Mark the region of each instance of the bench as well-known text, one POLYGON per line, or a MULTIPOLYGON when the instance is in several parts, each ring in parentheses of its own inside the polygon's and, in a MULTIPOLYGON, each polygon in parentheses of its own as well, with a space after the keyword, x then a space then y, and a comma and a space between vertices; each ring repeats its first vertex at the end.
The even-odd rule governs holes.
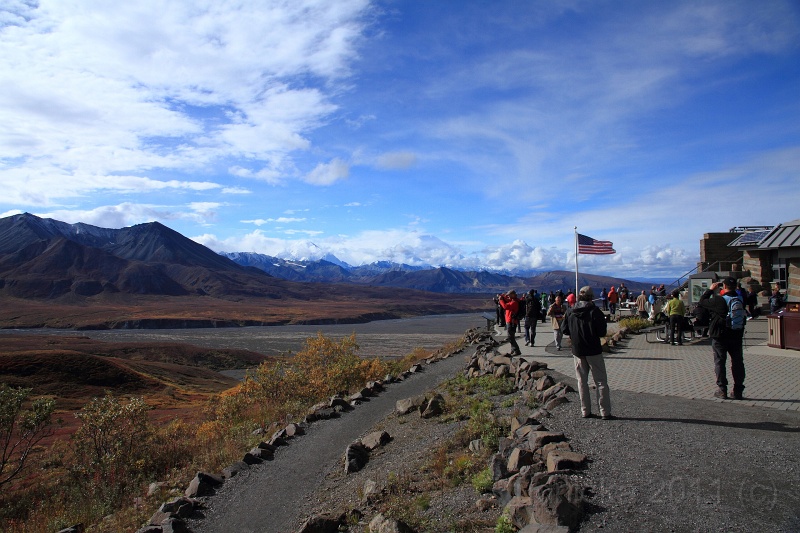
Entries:
MULTIPOLYGON (((662 324, 653 326, 640 330, 640 332, 644 332, 647 343, 663 343, 667 342, 668 336, 668 328, 669 324, 662 324), (656 341, 651 341, 649 337, 653 332, 656 337, 656 341)), ((690 330, 686 329, 682 330, 683 340, 689 342, 702 336, 703 331, 707 329, 707 326, 693 326, 690 330), (689 334, 689 338, 686 337, 687 333, 689 334)))

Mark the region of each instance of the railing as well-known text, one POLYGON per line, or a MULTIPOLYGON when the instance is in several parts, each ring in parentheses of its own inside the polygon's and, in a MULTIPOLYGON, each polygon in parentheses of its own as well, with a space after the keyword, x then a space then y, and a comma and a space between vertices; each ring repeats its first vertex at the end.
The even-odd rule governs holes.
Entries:
POLYGON ((697 272, 719 271, 724 263, 729 263, 731 266, 736 264, 743 267, 741 258, 737 261, 731 260, 741 255, 741 251, 735 251, 726 258, 707 265, 702 270, 698 270, 700 265, 690 270, 668 285, 668 293, 672 291, 675 288, 682 290, 688 286, 688 280, 689 276, 697 272))

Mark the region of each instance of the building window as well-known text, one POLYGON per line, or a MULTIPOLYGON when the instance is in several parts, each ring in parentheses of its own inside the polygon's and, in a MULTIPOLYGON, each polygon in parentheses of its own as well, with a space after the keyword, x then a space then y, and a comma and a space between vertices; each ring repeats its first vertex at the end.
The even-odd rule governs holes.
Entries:
POLYGON ((772 269, 773 275, 773 284, 777 284, 781 290, 785 290, 787 286, 787 266, 786 259, 777 259, 773 261, 772 269))

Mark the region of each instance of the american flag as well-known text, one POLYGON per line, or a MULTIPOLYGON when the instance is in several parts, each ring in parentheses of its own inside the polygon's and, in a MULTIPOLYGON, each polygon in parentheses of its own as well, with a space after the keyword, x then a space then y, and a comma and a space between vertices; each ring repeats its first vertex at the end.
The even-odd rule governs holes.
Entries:
POLYGON ((610 241, 604 241, 596 240, 590 237, 578 233, 578 254, 590 254, 594 255, 607 254, 612 254, 616 253, 613 247, 613 243, 610 241))

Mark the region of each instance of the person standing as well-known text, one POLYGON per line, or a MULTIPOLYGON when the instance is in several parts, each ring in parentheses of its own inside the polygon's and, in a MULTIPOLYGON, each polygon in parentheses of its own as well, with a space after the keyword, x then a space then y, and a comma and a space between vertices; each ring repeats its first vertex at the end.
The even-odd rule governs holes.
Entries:
POLYGON ((769 299, 770 311, 771 314, 774 314, 784 306, 784 299, 783 295, 780 291, 779 285, 775 284, 773 290, 772 294, 769 299))
POLYGON ((608 300, 610 313, 612 316, 615 315, 617 304, 619 300, 619 297, 614 286, 611 286, 608 295, 608 300))
POLYGON ((600 298, 602 302, 602 310, 604 311, 608 311, 608 294, 606 288, 602 288, 600 295, 600 298))
POLYGON ((596 387, 599 410, 602 420, 610 420, 614 418, 611 412, 610 390, 607 381, 607 375, 602 350, 601 339, 606 335, 607 327, 605 316, 593 303, 594 295, 591 287, 585 286, 579 290, 578 303, 567 311, 561 327, 563 334, 570 336, 573 356, 578 384, 582 416, 588 418, 593 417, 592 410, 592 401, 588 381, 588 377, 590 370, 596 387))
POLYGON ((680 291, 676 289, 671 293, 671 297, 664 309, 664 313, 668 315, 669 319, 669 328, 668 343, 672 345, 683 345, 683 335, 682 330, 686 310, 683 302, 680 298, 680 291), (677 343, 675 339, 676 330, 677 332, 677 343))
POLYGON ((546 318, 546 314, 545 310, 549 308, 549 298, 546 292, 544 290, 541 294, 541 299, 540 312, 541 322, 545 324, 546 318))
POLYGON ((747 296, 746 302, 748 310, 748 320, 756 319, 758 315, 758 295, 754 285, 750 285, 747 296))
POLYGON ((551 317, 551 323, 554 333, 554 338, 557 350, 560 351, 562 348, 562 342, 563 336, 561 326, 566 310, 561 296, 559 295, 555 297, 555 301, 548 310, 547 315, 551 317))
POLYGON ((525 317, 524 321, 525 341, 525 346, 533 346, 534 344, 536 333, 536 322, 538 321, 541 309, 541 302, 536 290, 531 289, 525 298, 525 317))
POLYGON ((628 301, 629 293, 627 286, 626 288, 624 282, 621 282, 618 290, 619 300, 621 303, 626 302, 628 301))
POLYGON ((499 296, 499 302, 505 313, 505 318, 507 333, 507 341, 511 344, 512 348, 511 356, 516 356, 521 355, 521 350, 516 340, 515 335, 518 323, 517 316, 521 303, 515 291, 512 290, 507 293, 499 296))
POLYGON ((648 298, 645 291, 643 289, 639 295, 636 300, 636 304, 640 318, 647 319, 649 313, 648 310, 649 303, 648 302, 648 298))
POLYGON ((570 307, 574 307, 577 301, 577 299, 573 291, 570 289, 567 294, 566 297, 566 302, 569 308, 570 307))
POLYGON ((735 293, 736 283, 732 278, 726 278, 722 284, 715 282, 703 294, 697 304, 709 311, 709 328, 708 333, 711 340, 715 369, 717 389, 713 397, 724 399, 728 398, 727 391, 728 381, 726 375, 726 361, 729 354, 731 361, 731 372, 734 384, 733 389, 733 398, 739 400, 743 399, 745 372, 743 357, 743 341, 745 320, 743 305, 735 293), (714 291, 722 286, 719 295, 714 291))

